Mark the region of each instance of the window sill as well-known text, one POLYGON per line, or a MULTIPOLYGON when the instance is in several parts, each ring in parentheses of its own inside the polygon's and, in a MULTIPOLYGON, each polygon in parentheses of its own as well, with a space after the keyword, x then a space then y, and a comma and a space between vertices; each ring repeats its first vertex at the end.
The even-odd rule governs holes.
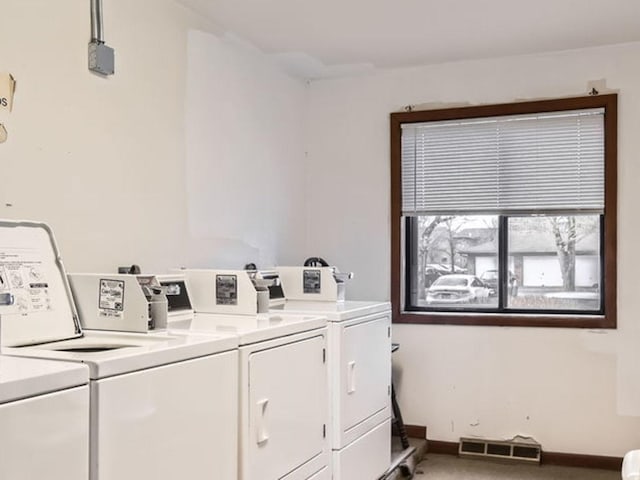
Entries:
POLYGON ((404 311, 400 312, 394 311, 393 323, 406 324, 447 325, 501 326, 526 327, 569 328, 616 329, 615 318, 611 318, 604 315, 589 315, 509 314, 479 313, 475 312, 465 313, 404 311))

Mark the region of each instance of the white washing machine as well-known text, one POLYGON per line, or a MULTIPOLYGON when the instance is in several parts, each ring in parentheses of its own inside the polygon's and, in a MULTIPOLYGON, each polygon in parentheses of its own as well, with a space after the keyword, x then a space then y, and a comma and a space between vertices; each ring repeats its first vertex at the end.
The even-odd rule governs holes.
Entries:
POLYGON ((0 478, 10 480, 30 480, 37 479, 58 480, 87 480, 89 472, 89 400, 88 369, 82 365, 12 357, 0 355, 0 478))
POLYGON ((82 332, 66 276, 51 230, 41 223, 0 221, 0 313, 2 320, 3 354, 84 363, 89 367, 90 409, 89 475, 90 480, 173 480, 177 478, 237 480, 237 423, 238 339, 233 336, 152 335, 111 332, 82 332))
POLYGON ((326 351, 326 318, 316 316, 240 315, 201 314, 196 312, 194 319, 169 323, 169 331, 186 331, 197 333, 232 333, 238 336, 240 348, 239 368, 240 372, 240 436, 239 480, 327 480, 331 479, 330 452, 327 436, 329 399, 328 394, 326 351))
POLYGON ((288 300, 284 305, 272 307, 271 313, 320 315, 328 317, 329 392, 331 400, 331 439, 333 480, 376 480, 388 470, 391 460, 391 411, 390 402, 391 368, 391 315, 389 302, 323 301, 288 300))

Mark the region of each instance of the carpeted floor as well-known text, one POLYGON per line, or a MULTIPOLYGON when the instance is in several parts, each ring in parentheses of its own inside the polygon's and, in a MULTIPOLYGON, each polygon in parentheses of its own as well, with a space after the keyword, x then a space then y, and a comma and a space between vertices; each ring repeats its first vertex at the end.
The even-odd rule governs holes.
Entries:
POLYGON ((561 467, 548 465, 538 466, 522 464, 510 464, 498 463, 486 460, 464 459, 448 455, 428 454, 416 469, 415 480, 559 480, 620 480, 621 476, 619 472, 602 470, 561 467))

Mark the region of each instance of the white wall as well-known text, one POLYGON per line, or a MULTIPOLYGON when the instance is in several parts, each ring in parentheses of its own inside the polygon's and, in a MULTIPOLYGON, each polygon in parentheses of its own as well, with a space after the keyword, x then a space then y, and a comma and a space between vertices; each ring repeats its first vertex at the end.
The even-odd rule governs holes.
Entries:
POLYGON ((302 125, 307 86, 284 75, 260 54, 216 35, 216 28, 171 0, 139 1, 104 2, 106 42, 116 50, 116 76, 104 79, 87 71, 87 45, 90 34, 89 0, 3 0, 0 34, 0 71, 11 71, 18 82, 13 114, 0 116, 9 131, 9 142, 0 145, 0 217, 45 220, 53 226, 69 271, 113 271, 119 265, 138 263, 148 272, 178 265, 238 267, 251 260, 266 266, 277 261, 285 263, 302 258, 304 206, 303 189, 300 180, 304 175, 302 125))
POLYGON ((402 344, 395 358, 400 399, 406 423, 428 426, 428 438, 456 442, 461 435, 511 439, 516 433, 535 437, 549 451, 621 456, 628 449, 640 448, 640 304, 637 277, 640 266, 637 243, 640 233, 640 218, 637 214, 640 135, 640 44, 543 55, 456 63, 382 72, 375 75, 314 82, 311 86, 307 128, 309 133, 308 160, 309 250, 357 274, 347 296, 363 299, 388 299, 390 267, 389 114, 409 104, 463 102, 494 103, 542 97, 559 97, 586 93, 589 80, 606 79, 608 86, 620 90, 619 141, 619 286, 618 291, 619 327, 616 331, 448 326, 394 325, 394 340, 402 344))

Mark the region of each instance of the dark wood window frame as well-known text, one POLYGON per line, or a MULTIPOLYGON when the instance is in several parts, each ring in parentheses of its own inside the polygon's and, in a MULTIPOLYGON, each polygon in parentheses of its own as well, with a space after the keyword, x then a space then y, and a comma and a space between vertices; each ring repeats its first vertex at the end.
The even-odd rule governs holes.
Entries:
POLYGON ((391 160, 391 296, 393 323, 507 326, 598 328, 617 328, 617 271, 616 267, 617 253, 617 93, 582 97, 431 110, 391 113, 390 118, 391 160), (401 209, 402 202, 401 173, 401 144, 402 124, 432 121, 547 112, 604 107, 605 198, 603 244, 603 267, 603 315, 528 313, 524 314, 467 312, 420 312, 404 310, 404 266, 405 259, 403 219, 401 209))

